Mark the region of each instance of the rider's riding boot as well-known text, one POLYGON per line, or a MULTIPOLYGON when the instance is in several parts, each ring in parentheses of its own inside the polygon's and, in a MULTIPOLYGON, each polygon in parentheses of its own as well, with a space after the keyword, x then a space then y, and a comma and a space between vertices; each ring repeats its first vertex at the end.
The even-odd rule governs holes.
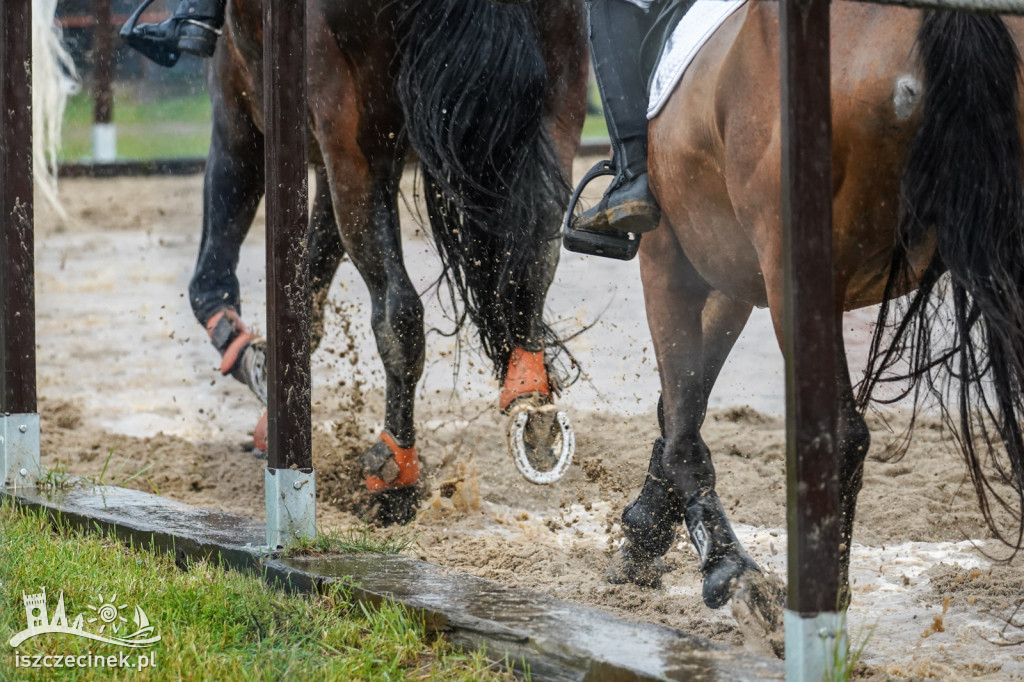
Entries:
POLYGON ((567 219, 564 244, 571 251, 627 259, 635 255, 639 235, 657 228, 660 218, 660 209, 649 187, 647 171, 647 78, 640 65, 640 47, 652 24, 653 17, 635 5, 621 0, 591 0, 588 4, 590 27, 590 41, 595 74, 601 94, 613 152, 612 162, 600 164, 585 177, 580 187, 597 175, 614 173, 615 177, 599 204, 576 218, 567 219))
POLYGON ((709 608, 717 609, 726 604, 733 594, 741 576, 748 571, 761 572, 756 563, 743 548, 729 524, 720 500, 713 489, 691 496, 683 510, 684 519, 692 542, 700 558, 700 569, 704 576, 702 596, 705 603, 709 608))
POLYGON ((154 0, 146 0, 133 13, 120 31, 120 35, 127 44, 161 66, 172 67, 177 61, 183 51, 204 58, 212 57, 225 20, 225 0, 181 0, 175 12, 166 20, 158 24, 135 25, 142 13, 154 0))

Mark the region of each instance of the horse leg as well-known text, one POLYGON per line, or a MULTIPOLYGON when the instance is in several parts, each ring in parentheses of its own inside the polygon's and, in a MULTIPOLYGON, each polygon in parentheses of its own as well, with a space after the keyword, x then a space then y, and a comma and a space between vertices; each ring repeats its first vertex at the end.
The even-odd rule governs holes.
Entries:
POLYGON ((406 523, 414 516, 418 498, 419 462, 415 447, 415 432, 413 422, 415 387, 423 372, 425 343, 422 303, 404 267, 395 205, 397 180, 392 186, 376 188, 373 195, 371 215, 365 228, 346 231, 342 237, 346 249, 367 285, 372 300, 371 323, 386 375, 386 400, 384 430, 379 441, 363 455, 363 466, 366 486, 378 500, 377 519, 383 523, 406 523))
POLYGON ((423 372, 425 341, 423 322, 423 306, 404 266, 396 206, 401 163, 390 160, 403 158, 395 149, 377 150, 376 159, 387 158, 387 162, 370 164, 361 150, 374 148, 361 145, 349 147, 346 141, 335 139, 333 126, 321 131, 317 121, 317 131, 326 164, 326 171, 337 222, 341 226, 340 241, 368 288, 371 302, 371 324, 386 374, 386 401, 384 427, 381 437, 363 456, 363 471, 366 486, 378 502, 377 519, 384 523, 405 523, 414 516, 418 497, 419 462, 415 447, 415 432, 413 423, 415 387, 423 372))
POLYGON ((235 94, 229 77, 221 76, 224 92, 212 88, 213 122, 211 142, 204 179, 202 236, 195 270, 189 285, 189 298, 195 316, 207 330, 215 347, 222 356, 221 372, 247 384, 265 404, 266 387, 251 361, 258 353, 251 352, 253 339, 241 319, 240 291, 236 271, 241 245, 249 229, 264 191, 263 135, 248 116, 231 103, 235 94))
POLYGON ((315 194, 309 222, 309 244, 308 255, 312 304, 311 325, 311 348, 315 350, 319 346, 324 334, 324 319, 328 293, 335 274, 344 256, 344 248, 335 218, 326 171, 324 167, 318 165, 315 169, 315 194))
POLYGON ((870 443, 870 433, 863 416, 856 407, 842 333, 838 334, 836 351, 839 362, 837 372, 838 404, 837 432, 839 475, 840 514, 840 601, 839 608, 844 609, 849 605, 850 598, 849 583, 849 568, 856 501, 863 483, 863 467, 870 443))
POLYGON ((699 434, 710 390, 752 307, 711 291, 686 258, 671 232, 664 228, 649 234, 641 246, 641 268, 648 319, 660 368, 663 391, 659 412, 663 423, 663 438, 656 441, 645 483, 637 499, 625 508, 622 521, 627 541, 609 577, 614 581, 628 581, 653 586, 661 581, 657 561, 672 545, 678 520, 684 519, 701 562, 704 602, 713 609, 727 602, 741 574, 758 568, 751 558, 744 552, 729 525, 714 489, 715 476, 709 450, 699 434))

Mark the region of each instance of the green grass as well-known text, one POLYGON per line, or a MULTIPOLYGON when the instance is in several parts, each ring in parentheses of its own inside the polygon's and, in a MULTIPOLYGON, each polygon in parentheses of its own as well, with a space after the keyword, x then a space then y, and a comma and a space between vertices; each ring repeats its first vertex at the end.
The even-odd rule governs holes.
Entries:
MULTIPOLYGON (((460 654, 443 640, 430 640, 421 623, 392 603, 373 608, 352 602, 343 587, 312 598, 281 593, 266 587, 260 580, 243 576, 208 563, 198 563, 181 572, 168 555, 135 550, 111 539, 62 528, 56 530, 40 515, 19 510, 5 500, 0 503, 0 679, 5 680, 263 680, 449 680, 458 681, 510 679, 480 654, 460 654), (21 592, 36 593, 45 586, 51 619, 62 590, 69 622, 79 613, 98 615, 87 607, 116 597, 116 605, 127 604, 128 629, 122 635, 133 631, 132 615, 136 604, 144 609, 161 640, 151 650, 157 667, 145 671, 77 668, 59 670, 15 668, 14 652, 7 641, 26 624, 21 592)), ((110 655, 125 651, 133 662, 139 652, 71 635, 41 634, 22 643, 17 651, 24 655, 110 655)), ((97 632, 98 624, 86 624, 86 631, 97 632)))
MULTIPOLYGON (((118 157, 125 159, 143 159, 205 156, 208 150, 210 134, 210 103, 207 94, 170 97, 149 101, 138 100, 128 90, 114 90, 113 121, 117 128, 118 157)), ((64 161, 76 161, 91 157, 91 130, 93 118, 92 94, 86 91, 69 99, 65 113, 60 158, 64 161)))
POLYGON ((392 536, 373 532, 367 525, 360 528, 338 529, 318 529, 316 537, 310 540, 301 540, 286 548, 284 556, 313 555, 342 552, 361 552, 383 554, 400 554, 414 544, 415 538, 403 533, 392 536))

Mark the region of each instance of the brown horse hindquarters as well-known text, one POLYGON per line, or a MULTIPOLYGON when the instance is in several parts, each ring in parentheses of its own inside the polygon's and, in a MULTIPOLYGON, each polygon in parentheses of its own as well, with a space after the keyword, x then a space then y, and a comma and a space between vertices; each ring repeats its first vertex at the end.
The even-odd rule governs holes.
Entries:
MULTIPOLYGON (((651 178, 669 224, 696 270, 712 288, 761 308, 770 304, 768 289, 781 294, 781 282, 765 283, 764 277, 781 271, 781 215, 779 211, 781 148, 777 3, 752 2, 732 16, 699 53, 661 114, 650 124, 651 178)), ((918 106, 896 112, 897 89, 904 88, 902 106, 921 94, 921 76, 911 54, 921 12, 840 1, 833 5, 832 87, 834 112, 835 252, 840 288, 850 292, 841 307, 849 309, 880 302, 887 267, 897 223, 899 202, 898 185, 908 146, 921 116, 918 106), (877 229, 890 224, 891 232, 877 229)))
MULTIPOLYGON (((1009 22, 1011 36, 997 18, 836 2, 832 8, 832 57, 835 314, 918 289, 906 315, 887 320, 913 331, 896 343, 896 357, 911 357, 910 379, 939 399, 967 406, 954 425, 985 516, 990 520, 984 471, 973 438, 994 444, 991 428, 1002 438, 1006 452, 988 450, 1000 473, 1014 484, 1017 503, 1024 499, 1024 446, 1019 425, 1024 408, 1019 389, 1024 382, 1024 238, 1024 192, 1021 185, 1018 82, 1022 22, 1009 22), (946 289, 932 286, 947 269, 955 312, 938 314, 946 289), (939 366, 961 386, 952 395, 932 373, 939 366), (953 333, 928 335, 928 325, 948 321, 953 333), (953 348, 931 345, 940 336, 954 339, 953 348), (978 414, 991 416, 997 425, 987 427, 978 414), (894 262, 902 279, 889 277, 894 262)), ((647 483, 622 517, 627 539, 618 576, 635 580, 649 574, 652 558, 667 549, 667 533, 682 515, 701 559, 706 604, 720 606, 742 582, 753 584, 748 603, 769 626, 777 616, 753 576, 759 571, 736 540, 714 491, 714 467, 699 432, 709 391, 751 305, 768 305, 780 340, 782 328, 781 166, 778 5, 752 1, 709 41, 650 130, 652 182, 663 208, 663 224, 641 243, 641 266, 649 321, 661 372, 665 418, 663 447, 656 444, 647 483)), ((837 380, 841 516, 840 576, 846 585, 853 518, 870 436, 854 399, 847 365, 842 362, 837 380)), ((868 377, 876 377, 894 365, 876 336, 868 377)), ((834 351, 845 357, 841 336, 834 351)))

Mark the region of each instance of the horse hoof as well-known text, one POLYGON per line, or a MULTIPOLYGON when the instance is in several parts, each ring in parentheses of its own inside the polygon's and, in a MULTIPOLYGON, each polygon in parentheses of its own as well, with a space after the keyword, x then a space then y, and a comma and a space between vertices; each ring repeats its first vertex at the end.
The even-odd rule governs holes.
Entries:
POLYGON ((643 552, 650 557, 662 556, 669 550, 676 537, 676 526, 682 515, 680 502, 662 468, 662 458, 665 446, 664 438, 658 438, 654 444, 647 474, 641 491, 637 498, 628 504, 622 513, 622 526, 633 553, 643 552))
POLYGON ((639 586, 658 589, 661 585, 661 577, 667 570, 661 557, 659 556, 652 559, 637 555, 625 545, 614 553, 606 573, 606 581, 612 584, 624 584, 631 583, 639 586))
POLYGON ((738 579, 738 587, 732 605, 732 612, 747 641, 781 659, 784 655, 784 613, 786 598, 786 587, 778 577, 763 574, 758 571, 749 571, 738 579))
POLYGON ((551 404, 537 406, 526 401, 512 407, 506 429, 507 443, 517 469, 529 481, 536 484, 551 484, 563 477, 571 463, 575 448, 575 436, 568 415, 551 404))
POLYGON ((416 485, 403 487, 387 488, 373 493, 372 504, 374 509, 373 516, 377 523, 385 526, 392 525, 404 525, 412 521, 416 516, 420 499, 420 487, 416 485))
POLYGON ((740 587, 741 581, 750 580, 752 575, 761 575, 759 567, 745 552, 740 551, 723 557, 705 569, 702 591, 702 595, 705 605, 712 609, 718 609, 725 605, 734 595, 740 587))
POLYGON ((249 387, 263 405, 268 405, 268 399, 267 345, 264 338, 254 337, 247 343, 231 370, 232 376, 249 387))

